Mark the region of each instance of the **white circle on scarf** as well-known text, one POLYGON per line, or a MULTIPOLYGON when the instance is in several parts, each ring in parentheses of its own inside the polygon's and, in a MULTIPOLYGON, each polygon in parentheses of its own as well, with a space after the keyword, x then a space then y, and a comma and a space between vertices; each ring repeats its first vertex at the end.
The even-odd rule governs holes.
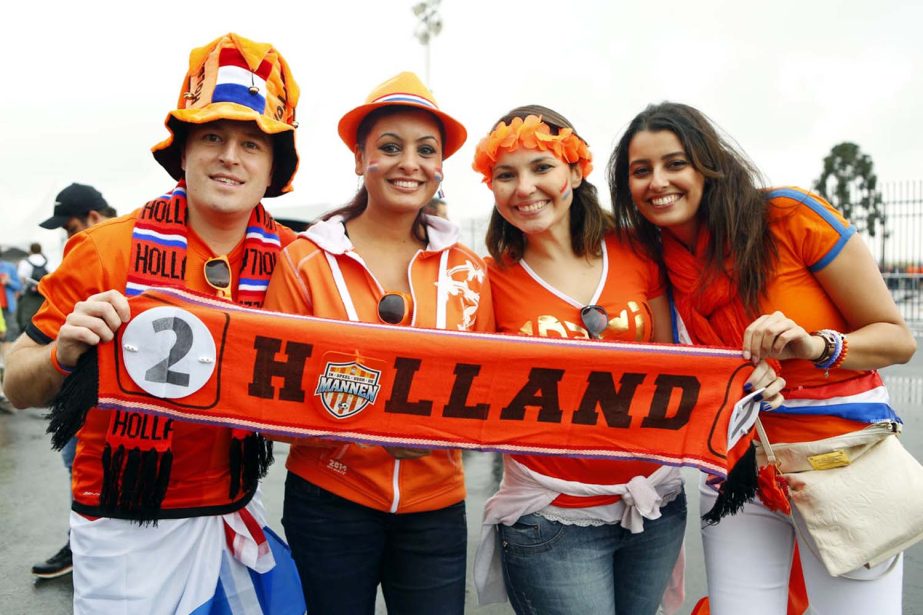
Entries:
POLYGON ((211 333, 202 321, 190 312, 176 307, 162 306, 147 310, 134 317, 125 328, 121 341, 121 354, 128 373, 136 384, 150 395, 160 398, 173 399, 185 397, 196 392, 208 382, 216 367, 216 345, 211 333))

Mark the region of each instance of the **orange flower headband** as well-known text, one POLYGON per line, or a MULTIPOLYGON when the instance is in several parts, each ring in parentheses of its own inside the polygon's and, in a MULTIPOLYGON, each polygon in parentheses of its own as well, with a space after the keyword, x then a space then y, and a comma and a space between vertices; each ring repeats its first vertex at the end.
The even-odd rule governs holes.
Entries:
POLYGON ((549 126, 542 122, 542 116, 529 115, 524 119, 516 117, 508 124, 500 122, 490 134, 478 143, 472 168, 482 174, 484 183, 492 185, 492 172, 501 151, 516 151, 520 146, 526 149, 550 151, 559 159, 569 164, 578 164, 583 176, 588 176, 592 169, 592 156, 586 143, 569 128, 562 128, 557 135, 553 135, 549 126))

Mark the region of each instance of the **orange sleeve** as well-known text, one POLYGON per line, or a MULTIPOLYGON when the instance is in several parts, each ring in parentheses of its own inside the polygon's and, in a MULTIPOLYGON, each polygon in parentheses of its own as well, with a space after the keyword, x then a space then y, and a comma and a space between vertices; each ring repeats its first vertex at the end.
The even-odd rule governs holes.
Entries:
MULTIPOLYGON (((77 302, 82 301, 94 294, 114 288, 124 293, 124 282, 118 286, 111 282, 111 277, 103 265, 104 259, 95 240, 95 236, 88 233, 80 233, 69 240, 66 246, 62 263, 54 271, 43 277, 37 289, 46 298, 43 304, 33 317, 31 326, 27 332, 34 341, 41 343, 49 343, 56 338, 61 327, 77 302)), ((120 268, 116 262, 115 269, 120 268)))
MULTIPOLYGON (((308 286, 298 272, 295 260, 298 246, 301 242, 295 240, 292 245, 282 250, 272 275, 262 308, 266 310, 299 315, 313 315, 313 310, 310 304, 308 286)), ((297 443, 304 446, 325 448, 342 445, 339 442, 314 438, 298 438, 283 436, 262 434, 271 440, 290 444, 297 443)), ((286 239, 281 239, 284 246, 286 239)), ((293 233, 293 240, 297 238, 293 233)))
POLYGON ((277 222, 278 228, 278 232, 281 246, 283 249, 293 242, 297 237, 297 233, 288 227, 277 222))
POLYGON ((486 332, 491 333, 496 332, 496 326, 491 287, 489 280, 489 274, 486 264, 482 263, 485 273, 485 278, 480 288, 480 297, 475 325, 473 330, 479 332, 486 332))
POLYGON ((291 314, 306 315, 313 315, 313 310, 310 299, 310 290, 306 282, 302 277, 297 269, 297 257, 300 241, 295 241, 281 252, 275 268, 273 272, 263 305, 263 309, 291 314))
POLYGON ((790 243, 793 252, 800 255, 801 261, 813 272, 821 270, 839 254, 848 239, 856 230, 836 209, 820 196, 797 188, 784 188, 771 191, 769 197, 773 206, 770 210, 773 231, 781 241, 790 243))

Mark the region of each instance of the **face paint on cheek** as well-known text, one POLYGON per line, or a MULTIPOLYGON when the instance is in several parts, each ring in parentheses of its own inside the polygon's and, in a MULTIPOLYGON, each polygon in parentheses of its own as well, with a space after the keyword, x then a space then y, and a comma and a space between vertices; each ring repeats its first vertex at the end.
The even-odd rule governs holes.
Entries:
POLYGON ((439 167, 435 169, 434 174, 434 179, 437 183, 441 183, 443 180, 443 176, 442 169, 443 168, 439 167))
POLYGON ((566 179, 564 183, 559 192, 562 199, 566 199, 570 194, 570 184, 566 179))
POLYGON ((368 166, 366 168, 366 172, 369 173, 377 173, 379 170, 379 165, 377 161, 378 160, 374 160, 369 162, 368 166))

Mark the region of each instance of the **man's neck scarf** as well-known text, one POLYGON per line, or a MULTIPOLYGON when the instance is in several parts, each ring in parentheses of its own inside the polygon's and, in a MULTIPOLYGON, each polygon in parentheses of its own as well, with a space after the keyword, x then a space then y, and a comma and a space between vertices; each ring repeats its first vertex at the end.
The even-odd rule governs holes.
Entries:
MULTIPOLYGON (((99 345, 97 405, 104 409, 140 411, 171 418, 297 437, 315 437, 359 443, 432 449, 456 448, 622 460, 639 459, 667 465, 688 465, 723 478, 750 444, 754 405, 736 404, 753 366, 736 351, 692 346, 622 343, 459 332, 341 321, 250 310, 187 292, 164 289, 150 291, 130 300, 133 319, 118 331, 115 341, 99 345), (149 351, 144 369, 162 357, 182 384, 174 386, 131 369, 140 351, 149 351), (183 353, 174 352, 179 337, 160 332, 155 323, 169 320, 173 331, 187 331, 183 353)), ((56 441, 67 441, 66 420, 60 420, 56 441)), ((59 409, 63 417, 73 410, 71 398, 59 409)))
MULTIPOLYGON (((173 458, 172 448, 173 430, 166 427, 163 439, 151 441, 138 435, 134 437, 112 427, 115 421, 124 421, 129 407, 112 412, 103 455, 103 486, 100 498, 101 508, 112 513, 144 521, 156 519, 167 490, 173 458)), ((185 181, 181 180, 173 191, 145 204, 137 216, 133 230, 125 294, 132 297, 152 288, 185 288, 185 280, 188 227, 188 210, 185 181)), ((236 277, 237 304, 258 309, 262 304, 272 270, 281 248, 277 224, 259 203, 251 213, 245 233, 243 264, 236 277)), ((258 479, 271 461, 271 443, 251 431, 233 430, 229 454, 231 477, 229 497, 232 501, 241 493, 248 494, 254 490, 258 479)), ((61 394, 71 395, 78 378, 67 378, 61 394)))

